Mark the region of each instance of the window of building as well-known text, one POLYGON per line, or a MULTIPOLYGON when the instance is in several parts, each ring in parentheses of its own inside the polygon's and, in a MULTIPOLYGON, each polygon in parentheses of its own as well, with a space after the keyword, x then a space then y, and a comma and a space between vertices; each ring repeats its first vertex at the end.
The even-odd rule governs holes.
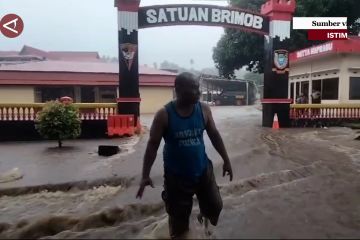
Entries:
POLYGON ((322 99, 327 100, 337 100, 338 98, 339 80, 338 78, 331 78, 329 79, 323 79, 322 82, 322 99))
POLYGON ((100 102, 103 103, 112 103, 116 102, 117 93, 115 92, 117 91, 116 87, 99 87, 99 92, 100 102))
POLYGON ((349 98, 351 100, 360 100, 360 77, 350 77, 350 81, 349 98))
POLYGON ((296 82, 296 97, 295 95, 296 98, 300 96, 300 82, 296 82))
POLYGON ((94 103, 95 101, 95 87, 91 86, 84 86, 80 88, 81 94, 81 102, 84 103, 94 103))
POLYGON ((64 96, 68 96, 74 99, 75 102, 74 93, 74 87, 69 87, 65 86, 61 87, 55 86, 57 87, 37 87, 35 90, 35 100, 38 102, 45 102, 53 100, 56 100, 64 96))
POLYGON ((306 96, 308 96, 309 92, 309 82, 307 81, 305 82, 301 82, 301 93, 306 96))

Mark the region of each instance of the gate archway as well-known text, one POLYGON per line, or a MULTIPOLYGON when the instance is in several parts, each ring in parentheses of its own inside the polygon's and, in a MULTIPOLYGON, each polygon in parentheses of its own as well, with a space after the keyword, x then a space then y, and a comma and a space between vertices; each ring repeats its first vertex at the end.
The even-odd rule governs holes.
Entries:
POLYGON ((280 124, 283 126, 290 126, 289 111, 289 106, 291 101, 288 97, 288 75, 289 67, 288 48, 286 39, 290 38, 290 31, 292 15, 295 10, 295 0, 269 0, 262 5, 260 13, 256 13, 243 9, 211 5, 189 4, 158 5, 152 6, 140 7, 140 0, 115 0, 115 6, 118 10, 119 76, 119 98, 117 99, 119 115, 135 115, 135 126, 139 120, 140 113, 139 72, 138 47, 138 30, 143 28, 178 25, 195 25, 218 26, 257 33, 265 36, 264 52, 265 56, 263 113, 262 126, 271 127, 274 114, 278 114, 280 124))

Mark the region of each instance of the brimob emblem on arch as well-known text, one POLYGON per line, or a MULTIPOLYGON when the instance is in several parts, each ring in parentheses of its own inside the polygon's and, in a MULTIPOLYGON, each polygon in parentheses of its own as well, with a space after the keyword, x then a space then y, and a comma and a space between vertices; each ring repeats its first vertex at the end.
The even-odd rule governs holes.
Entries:
POLYGON ((135 55, 137 50, 137 46, 136 44, 128 43, 124 43, 120 45, 121 51, 125 62, 129 71, 130 71, 132 66, 135 55))

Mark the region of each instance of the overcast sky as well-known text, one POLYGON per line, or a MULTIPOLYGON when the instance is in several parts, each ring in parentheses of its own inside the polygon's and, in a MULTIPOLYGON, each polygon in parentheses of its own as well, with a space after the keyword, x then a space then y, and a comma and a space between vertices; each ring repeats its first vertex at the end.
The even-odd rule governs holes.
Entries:
MULTIPOLYGON (((25 44, 48 51, 62 50, 73 51, 97 51, 102 55, 117 56, 117 12, 114 6, 114 0, 0 0, 0 17, 10 13, 18 14, 24 20, 24 31, 20 36, 14 39, 6 38, 0 34, 0 50, 19 50, 25 44)), ((217 43, 224 31, 221 27, 191 26, 173 26, 145 29, 139 30, 139 44, 140 64, 147 64, 152 66, 154 62, 161 63, 164 59, 186 67, 190 67, 190 59, 194 59, 194 68, 199 69, 215 66, 212 57, 212 49, 217 43)), ((141 6, 160 4, 183 3, 195 3, 219 5, 226 5, 227 1, 181 0, 141 0, 141 6)))

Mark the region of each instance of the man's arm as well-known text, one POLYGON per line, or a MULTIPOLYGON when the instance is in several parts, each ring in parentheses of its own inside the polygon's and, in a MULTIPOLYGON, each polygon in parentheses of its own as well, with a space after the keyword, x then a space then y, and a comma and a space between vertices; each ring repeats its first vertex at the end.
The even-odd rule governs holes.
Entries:
POLYGON ((145 187, 149 185, 153 187, 152 179, 151 181, 150 176, 150 172, 153 164, 156 158, 157 152, 167 124, 167 114, 165 109, 160 109, 156 114, 153 121, 150 131, 150 137, 148 141, 143 161, 142 179, 140 185, 137 195, 138 199, 142 197, 145 187))
POLYGON ((221 136, 215 124, 210 107, 206 104, 202 104, 203 111, 205 119, 206 129, 208 135, 210 139, 212 144, 222 158, 224 162, 223 171, 223 175, 224 177, 226 172, 230 177, 230 181, 232 181, 233 175, 230 160, 227 153, 226 149, 221 136))

